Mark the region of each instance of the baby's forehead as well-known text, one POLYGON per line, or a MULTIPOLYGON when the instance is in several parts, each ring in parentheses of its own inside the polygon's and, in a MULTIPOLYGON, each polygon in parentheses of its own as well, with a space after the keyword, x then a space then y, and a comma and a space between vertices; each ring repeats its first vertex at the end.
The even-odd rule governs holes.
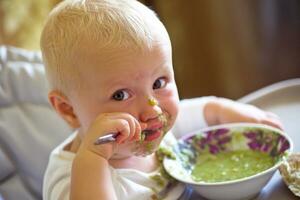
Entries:
POLYGON ((134 44, 129 44, 126 46, 120 46, 111 44, 104 47, 97 42, 90 40, 86 40, 78 46, 77 50, 75 51, 73 56, 74 60, 78 61, 82 61, 97 62, 94 64, 109 64, 112 62, 131 62, 135 58, 141 56, 146 56, 149 54, 171 54, 171 46, 169 38, 161 36, 154 36, 155 40, 148 46, 137 46, 134 44))
POLYGON ((148 68, 156 67, 157 66, 172 65, 171 51, 171 47, 169 43, 165 42, 166 43, 158 43, 154 45, 150 49, 146 48, 142 50, 140 49, 117 48, 99 49, 95 46, 94 48, 90 48, 90 50, 80 49, 74 57, 73 64, 78 66, 81 73, 89 72, 89 74, 94 75, 98 72, 102 73, 105 72, 106 74, 113 73, 121 74, 122 72, 125 76, 129 68, 138 71, 143 69, 143 67, 148 66, 148 68))

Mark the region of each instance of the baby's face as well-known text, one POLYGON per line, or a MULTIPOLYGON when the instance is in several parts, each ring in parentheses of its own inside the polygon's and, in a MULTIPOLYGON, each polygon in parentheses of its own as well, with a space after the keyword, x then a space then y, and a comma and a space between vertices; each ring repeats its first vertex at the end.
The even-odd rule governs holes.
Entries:
POLYGON ((121 112, 129 113, 139 121, 147 124, 147 130, 150 129, 150 133, 143 142, 128 142, 120 144, 115 156, 119 158, 131 155, 146 155, 155 151, 160 143, 164 135, 173 125, 177 115, 178 109, 178 95, 173 72, 171 53, 171 47, 168 40, 158 43, 150 50, 146 50, 142 53, 131 52, 129 49, 117 50, 109 55, 100 55, 92 51, 93 56, 85 61, 86 66, 81 73, 85 81, 85 85, 88 89, 84 90, 79 97, 71 99, 75 112, 79 118, 83 132, 85 132, 98 115, 102 113, 121 112), (149 98, 155 99, 158 104, 153 104, 149 103, 149 98))

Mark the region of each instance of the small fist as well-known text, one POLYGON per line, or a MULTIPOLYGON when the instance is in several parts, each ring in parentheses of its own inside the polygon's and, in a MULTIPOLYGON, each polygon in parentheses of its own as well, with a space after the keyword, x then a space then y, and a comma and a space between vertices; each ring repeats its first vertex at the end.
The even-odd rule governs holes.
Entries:
POLYGON ((129 141, 136 141, 140 140, 141 136, 141 126, 137 119, 131 115, 127 113, 119 113, 104 113, 99 115, 91 124, 87 131, 83 133, 83 137, 81 147, 86 150, 91 151, 103 157, 108 160, 113 155, 119 144, 129 141), (110 133, 117 133, 116 142, 106 143, 108 144, 95 145, 95 141, 101 136, 103 136, 110 133))

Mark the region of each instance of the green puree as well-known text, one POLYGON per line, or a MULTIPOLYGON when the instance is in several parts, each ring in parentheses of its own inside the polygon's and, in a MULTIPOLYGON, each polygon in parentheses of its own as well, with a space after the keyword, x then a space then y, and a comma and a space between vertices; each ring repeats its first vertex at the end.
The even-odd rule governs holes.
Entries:
POLYGON ((214 155, 207 153, 199 156, 192 172, 192 178, 196 181, 210 182, 209 183, 226 181, 238 179, 250 176, 267 169, 271 167, 275 164, 275 159, 268 155, 268 154, 256 151, 246 150, 237 150, 239 151, 226 152, 222 152, 214 155))

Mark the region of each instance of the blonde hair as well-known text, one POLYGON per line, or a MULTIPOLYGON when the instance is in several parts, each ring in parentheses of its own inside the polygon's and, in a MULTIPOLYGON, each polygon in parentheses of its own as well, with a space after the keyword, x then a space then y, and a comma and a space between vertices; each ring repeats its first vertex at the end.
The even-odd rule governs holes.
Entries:
POLYGON ((87 48, 87 42, 97 43, 97 51, 103 51, 119 47, 124 48, 128 48, 138 50, 146 47, 150 49, 153 42, 153 33, 159 31, 167 34, 162 24, 153 11, 148 8, 136 0, 65 0, 52 10, 47 20, 42 33, 41 40, 41 48, 49 84, 51 89, 55 89, 67 93, 76 88, 81 87, 82 80, 80 80, 80 75, 79 68, 84 66, 76 66, 76 62, 72 62, 79 48, 87 48))

